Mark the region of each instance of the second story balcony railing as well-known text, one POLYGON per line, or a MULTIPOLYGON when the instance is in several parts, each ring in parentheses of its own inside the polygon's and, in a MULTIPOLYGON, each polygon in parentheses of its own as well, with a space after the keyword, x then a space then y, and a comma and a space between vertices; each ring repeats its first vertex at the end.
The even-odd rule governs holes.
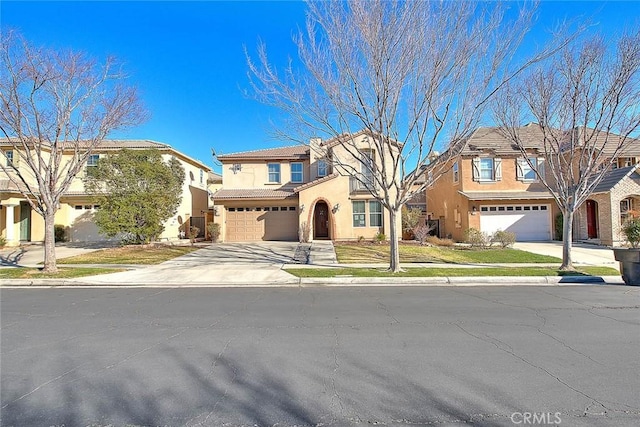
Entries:
POLYGON ((362 194, 371 193, 370 189, 375 189, 375 183, 372 178, 366 179, 367 178, 362 178, 359 180, 352 176, 350 177, 349 186, 350 194, 362 194))

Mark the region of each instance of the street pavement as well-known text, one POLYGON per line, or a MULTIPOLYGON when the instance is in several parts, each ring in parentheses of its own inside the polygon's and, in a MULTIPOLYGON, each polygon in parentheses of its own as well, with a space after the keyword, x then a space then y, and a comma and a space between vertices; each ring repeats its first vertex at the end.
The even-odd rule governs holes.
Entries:
POLYGON ((640 426, 638 387, 640 383, 640 288, 617 286, 531 287, 501 287, 273 288, 245 288, 3 289, 0 310, 1 330, 0 413, 2 426, 281 426, 501 426, 534 425, 589 426, 640 426))
MULTIPOLYGON (((286 272, 287 268, 302 268, 315 267, 328 268, 351 265, 338 265, 332 241, 315 241, 310 244, 299 244, 295 242, 271 242, 204 244, 200 250, 157 265, 132 267, 128 271, 73 279, 56 279, 55 283, 48 279, 10 280, 0 278, 0 286, 48 286, 52 284, 70 286, 152 286, 158 287, 211 286, 315 286, 319 285, 336 286, 386 286, 390 279, 342 277, 326 279, 298 278, 286 272)), ((406 285, 467 286, 481 284, 504 285, 513 283, 547 285, 592 283, 623 284, 621 276, 593 277, 549 277, 446 277, 424 278, 394 278, 392 283, 406 285)), ((592 245, 574 245, 574 260, 576 265, 602 265, 617 268, 611 249, 592 245)), ((41 246, 33 245, 25 249, 3 250, 0 254, 1 265, 6 267, 23 266, 39 266, 43 258, 41 246)), ((536 253, 558 256, 557 252, 562 250, 559 242, 539 242, 533 243, 516 243, 516 248, 536 253)), ((99 249, 99 245, 85 247, 66 244, 57 247, 57 254, 61 258, 99 249)), ((432 268, 451 267, 451 264, 407 264, 406 267, 424 266, 432 268)), ((385 268, 387 264, 359 264, 364 268, 385 268)), ((463 268, 473 268, 484 264, 457 266, 463 268)))

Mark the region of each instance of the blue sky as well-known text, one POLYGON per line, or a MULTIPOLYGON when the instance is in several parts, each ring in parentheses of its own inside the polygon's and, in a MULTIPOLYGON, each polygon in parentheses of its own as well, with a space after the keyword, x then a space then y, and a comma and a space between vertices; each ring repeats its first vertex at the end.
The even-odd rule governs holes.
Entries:
MULTIPOLYGON (((113 54, 126 64, 131 84, 138 86, 142 99, 151 116, 148 122, 115 137, 149 139, 169 144, 187 154, 213 166, 210 151, 212 147, 219 153, 225 153, 278 146, 284 143, 270 138, 270 119, 277 121, 278 111, 245 97, 242 91, 248 87, 246 60, 243 45, 253 52, 259 38, 266 42, 271 55, 282 60, 296 53, 290 36, 305 23, 304 4, 296 1, 240 1, 232 2, 210 1, 187 2, 151 1, 136 2, 122 1, 55 2, 9 1, 3 0, 0 4, 0 21, 2 28, 17 28, 30 41, 37 45, 82 50, 99 59, 113 54)), ((592 16, 595 24, 594 29, 608 35, 640 23, 640 1, 578 2, 543 1, 540 8, 540 18, 530 40, 560 20, 580 16, 592 16)))

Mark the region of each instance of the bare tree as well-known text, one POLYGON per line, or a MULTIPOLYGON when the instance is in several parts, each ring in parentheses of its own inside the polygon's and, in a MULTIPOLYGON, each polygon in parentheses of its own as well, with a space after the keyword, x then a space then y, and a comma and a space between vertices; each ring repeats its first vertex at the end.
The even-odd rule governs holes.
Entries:
POLYGON ((11 31, 2 35, 0 54, 0 130, 6 139, 3 159, 0 165, 5 176, 22 194, 36 212, 45 219, 44 272, 57 272, 54 239, 54 219, 62 197, 85 164, 89 156, 112 131, 140 123, 145 115, 134 89, 121 84, 124 77, 117 62, 110 57, 102 65, 81 53, 70 51, 57 51, 33 47, 21 36, 11 31), (7 157, 7 151, 11 151, 12 158, 7 157))
POLYGON ((570 270, 574 269, 571 256, 573 216, 609 170, 616 159, 631 142, 639 142, 632 137, 640 132, 640 31, 619 37, 612 50, 601 36, 569 44, 556 58, 531 70, 519 82, 509 86, 497 99, 495 113, 503 134, 519 147, 530 166, 553 196, 563 215, 563 259, 561 269, 570 270), (521 122, 530 120, 538 123, 546 162, 544 174, 538 172, 538 165, 533 165, 526 154, 531 142, 526 140, 520 132, 521 122))
POLYGON ((333 158, 334 163, 358 179, 389 212, 391 223, 391 252, 390 271, 400 271, 398 245, 395 224, 402 206, 418 192, 422 192, 451 166, 444 158, 430 168, 429 176, 422 185, 415 185, 429 159, 437 150, 446 152, 449 157, 455 156, 484 113, 487 101, 498 88, 529 65, 546 56, 550 50, 524 61, 515 61, 517 48, 530 26, 533 10, 524 9, 505 15, 505 5, 485 2, 413 1, 355 1, 308 1, 307 28, 296 37, 299 59, 280 71, 268 58, 264 44, 259 45, 256 59, 247 54, 253 95, 262 102, 277 107, 287 113, 289 124, 276 131, 276 137, 307 143, 310 136, 322 136, 338 142, 349 154, 349 159, 333 158), (377 170, 364 180, 361 171, 370 161, 352 136, 362 129, 369 135, 367 151, 374 153, 377 170))

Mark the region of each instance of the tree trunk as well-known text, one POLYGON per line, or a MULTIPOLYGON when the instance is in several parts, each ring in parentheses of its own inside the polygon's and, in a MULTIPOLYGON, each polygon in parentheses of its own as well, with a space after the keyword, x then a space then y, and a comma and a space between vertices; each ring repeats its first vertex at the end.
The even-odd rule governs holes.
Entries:
POLYGON ((563 211, 563 243, 562 264, 559 270, 575 270, 572 261, 571 253, 572 247, 572 232, 573 216, 573 212, 567 211, 563 211))
POLYGON ((56 262, 55 247, 55 236, 54 232, 55 218, 55 210, 47 210, 44 217, 45 224, 44 247, 44 266, 43 271, 49 273, 57 273, 58 271, 56 262))
POLYGON ((399 247, 397 231, 396 222, 399 214, 399 210, 395 210, 389 209, 390 221, 390 262, 389 271, 394 273, 402 271, 400 267, 399 251, 399 247))

